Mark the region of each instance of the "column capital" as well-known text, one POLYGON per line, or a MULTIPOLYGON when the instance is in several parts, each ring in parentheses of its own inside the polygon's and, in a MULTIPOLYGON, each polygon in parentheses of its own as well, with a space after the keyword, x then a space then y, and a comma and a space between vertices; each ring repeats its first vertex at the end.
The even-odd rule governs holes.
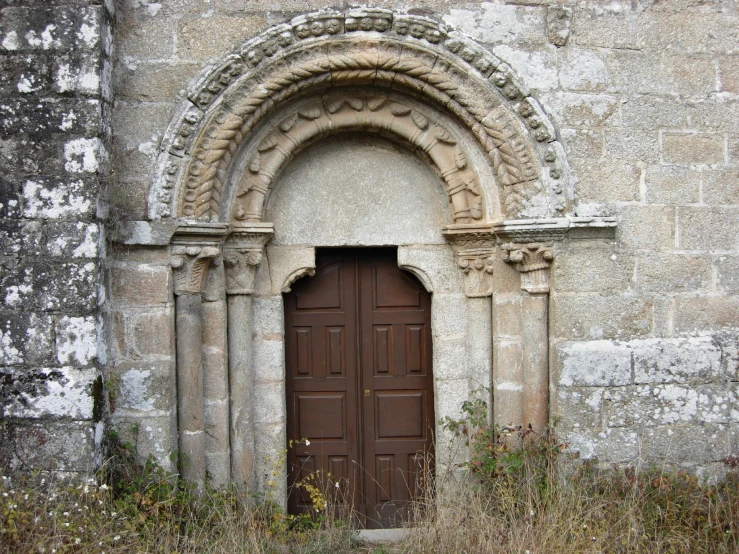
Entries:
POLYGON ((465 294, 469 298, 487 297, 492 296, 493 291, 494 249, 469 249, 467 250, 461 250, 456 252, 457 264, 464 276, 465 294))
POLYGON ((248 295, 253 294, 255 285, 255 274, 256 268, 262 261, 264 247, 274 234, 273 223, 253 223, 251 224, 232 224, 231 231, 224 244, 224 259, 226 275, 226 294, 231 295, 248 295))
POLYGON ((524 244, 509 243, 501 245, 503 253, 502 258, 506 263, 515 264, 516 269, 521 273, 521 289, 531 294, 547 294, 550 288, 549 269, 554 256, 552 243, 530 243, 524 244))
POLYGON ((222 225, 195 225, 178 228, 171 240, 170 265, 173 269, 174 283, 174 291, 176 295, 197 295, 202 293, 210 264, 214 259, 220 255, 220 246, 226 231, 226 226, 222 225))
POLYGON ((459 224, 447 226, 443 232, 448 241, 452 244, 455 254, 458 268, 463 272, 465 291, 466 296, 471 298, 492 296, 495 246, 496 239, 492 231, 492 224, 481 223, 479 224, 459 224))

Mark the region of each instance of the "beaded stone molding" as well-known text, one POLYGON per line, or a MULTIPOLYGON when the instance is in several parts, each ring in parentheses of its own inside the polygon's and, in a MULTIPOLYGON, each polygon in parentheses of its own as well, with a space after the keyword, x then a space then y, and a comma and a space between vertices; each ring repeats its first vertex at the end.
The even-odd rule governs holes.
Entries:
POLYGON ((434 142, 452 146, 453 137, 437 126, 428 123, 419 112, 382 102, 382 90, 400 92, 447 114, 475 140, 491 169, 495 183, 470 178, 464 153, 457 158, 455 175, 446 180, 453 223, 473 223, 488 217, 479 199, 487 197, 501 198, 500 215, 503 219, 561 217, 572 211, 573 189, 563 149, 550 120, 507 64, 470 39, 429 18, 394 13, 383 9, 355 9, 344 12, 324 11, 308 14, 271 28, 247 42, 213 68, 204 71, 170 125, 162 142, 155 181, 150 192, 150 218, 155 219, 193 219, 212 222, 235 219, 258 221, 275 174, 262 172, 259 158, 279 144, 268 141, 243 154, 256 161, 247 170, 260 177, 252 180, 253 188, 240 191, 242 197, 256 190, 259 206, 221 206, 233 162, 250 135, 277 109, 314 91, 347 99, 338 105, 327 96, 313 111, 295 112, 276 132, 288 133, 296 123, 319 120, 328 125, 340 109, 381 113, 387 126, 393 118, 409 118, 419 130, 411 145, 434 142), (375 103, 352 95, 352 86, 377 91, 375 103), (498 187, 498 195, 481 194, 479 187, 498 187))

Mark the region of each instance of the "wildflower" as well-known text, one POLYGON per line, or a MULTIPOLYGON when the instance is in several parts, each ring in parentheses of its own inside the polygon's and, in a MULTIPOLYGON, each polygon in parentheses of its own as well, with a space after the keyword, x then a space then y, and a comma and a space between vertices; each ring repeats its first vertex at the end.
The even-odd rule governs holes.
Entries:
POLYGON ((78 536, 75 540, 75 544, 80 544, 81 542, 81 540, 78 536))
POLYGON ((102 490, 108 490, 109 486, 108 488, 107 484, 102 484, 99 488, 102 490))
POLYGON ((64 523, 65 527, 69 527, 70 525, 70 523, 68 522, 66 522, 64 523))
POLYGON ((121 536, 120 538, 120 535, 116 535, 113 540, 116 541, 120 540, 121 536))
POLYGON ((89 486, 87 485, 85 485, 83 491, 85 494, 89 493, 89 486))
POLYGON ((63 512, 63 516, 67 517, 68 515, 69 517, 69 512, 63 512))
POLYGON ((305 445, 308 446, 310 446, 311 443, 310 442, 307 438, 305 441, 305 445))
POLYGON ((116 517, 117 513, 118 512, 111 512, 111 516, 114 517, 116 517))

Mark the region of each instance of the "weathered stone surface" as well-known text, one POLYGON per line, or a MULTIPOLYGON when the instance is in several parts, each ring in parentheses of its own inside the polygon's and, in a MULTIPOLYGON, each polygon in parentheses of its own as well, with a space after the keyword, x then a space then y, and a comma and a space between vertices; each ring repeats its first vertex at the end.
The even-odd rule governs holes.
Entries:
POLYGON ((666 133, 663 137, 664 160, 673 163, 719 164, 724 162, 724 136, 717 134, 678 134, 666 133))
POLYGON ((674 94, 695 95, 704 95, 716 90, 715 65, 711 60, 701 56, 661 55, 631 50, 611 50, 605 59, 610 84, 617 90, 623 92, 664 95, 674 94))
POLYGON ((273 244, 367 245, 444 243, 440 230, 447 223, 446 206, 440 191, 441 187, 437 177, 417 158, 397 149, 387 142, 371 140, 351 141, 344 138, 320 144, 298 155, 285 170, 275 187, 266 210, 266 219, 275 223, 276 232, 273 244), (410 205, 418 208, 410 211, 406 207, 410 205), (310 189, 312 193, 306 197, 305 190, 310 189))
POLYGON ((620 339, 650 335, 653 323, 653 302, 649 299, 632 295, 620 295, 602 296, 590 293, 589 294, 567 295, 558 294, 553 300, 551 317, 553 328, 553 335, 557 337, 569 337, 575 339, 620 339))
POLYGON ((739 204, 739 170, 733 169, 721 169, 721 170, 701 172, 704 177, 703 182, 703 199, 706 204, 715 206, 739 204))
POLYGON ((563 127, 585 127, 616 126, 620 124, 618 97, 606 94, 556 92, 542 95, 542 103, 550 108, 553 112, 553 116, 563 127))
POLYGON ((55 357, 54 348, 53 322, 51 316, 32 312, 21 313, 3 313, 0 317, 0 364, 9 366, 26 364, 31 365, 49 365, 55 357))
POLYGON ((634 201, 640 198, 640 182, 642 170, 637 166, 622 160, 607 159, 591 160, 573 159, 573 169, 579 178, 578 193, 581 202, 634 201))
POLYGON ((80 369, 68 366, 54 368, 41 368, 21 372, 16 371, 5 377, 11 382, 10 391, 2 391, 7 402, 3 409, 5 417, 26 419, 67 418, 77 420, 92 420, 93 410, 92 384, 96 377, 96 371, 92 369, 80 369))
POLYGON ((606 66, 601 54, 596 50, 570 48, 559 58, 559 81, 562 88, 566 90, 583 91, 601 91, 605 89, 608 80, 606 66))
POLYGON ((147 413, 147 417, 154 416, 160 416, 174 408, 171 401, 170 389, 172 385, 172 366, 170 361, 138 361, 121 363, 114 370, 117 377, 112 381, 116 387, 114 395, 116 417, 130 416, 138 412, 147 413))
POLYGON ((650 163, 655 162, 659 160, 659 138, 658 133, 651 131, 632 130, 632 129, 623 130, 607 129, 604 134, 604 150, 607 155, 613 158, 633 160, 650 163))
POLYGON ((621 100, 621 112, 624 126, 643 129, 668 128, 684 128, 687 123, 687 111, 685 105, 676 100, 644 95, 640 95, 621 100))
POLYGON ((739 257, 735 256, 720 256, 717 261, 718 281, 718 286, 722 288, 728 292, 735 293, 739 292, 739 257))
POLYGON ((660 165, 648 165, 645 176, 646 196, 647 202, 651 204, 694 204, 700 201, 700 183, 701 173, 692 168, 660 165))
POLYGON ((170 300, 170 269, 159 266, 149 266, 141 265, 137 267, 113 267, 110 272, 111 278, 111 300, 115 303, 128 306, 143 306, 163 304, 170 300))
POLYGON ((712 271, 710 258, 704 255, 691 255, 663 253, 658 252, 640 255, 637 259, 636 282, 639 289, 646 291, 652 291, 657 293, 680 292, 693 290, 710 289, 712 285, 712 271))
POLYGON ((95 468, 94 455, 94 432, 89 422, 48 421, 38 422, 31 421, 25 422, 20 421, 12 423, 3 427, 2 434, 0 462, 7 471, 52 470, 85 473, 95 468))
POLYGON ((633 351, 634 369, 634 383, 693 383, 703 381, 712 381, 720 376, 721 351, 708 337, 691 337, 684 339, 649 339, 632 341, 630 345, 633 351))
POLYGON ((721 296, 676 297, 674 309, 674 327, 676 332, 707 331, 716 330, 724 328, 730 329, 736 327, 736 315, 739 308, 739 295, 721 296))
MULTIPOLYGON (((605 6, 596 2, 526 0, 448 6, 435 0, 414 3, 411 12, 427 14, 473 35, 482 45, 405 12, 408 3, 388 2, 397 24, 384 29, 347 31, 340 13, 337 36, 307 66, 299 57, 325 37, 328 27, 287 25, 285 34, 251 43, 228 66, 216 61, 258 30, 324 3, 280 0, 268 7, 244 0, 122 0, 113 34, 105 2, 11 0, 0 16, 0 250, 0 366, 4 425, 0 449, 3 465, 86 470, 93 456, 91 387, 101 365, 129 388, 111 400, 112 419, 142 458, 149 454, 174 471, 169 454, 178 450, 173 361, 174 338, 167 245, 174 227, 159 234, 146 219, 174 196, 171 187, 149 195, 152 180, 170 186, 180 178, 181 156, 222 156, 208 161, 240 159, 242 140, 269 131, 255 123, 289 97, 298 105, 316 91, 342 83, 341 97, 349 100, 356 84, 371 90, 411 89, 419 107, 432 103, 439 123, 451 112, 460 130, 456 144, 474 144, 471 156, 450 163, 491 170, 479 174, 487 220, 571 213, 567 198, 578 198, 578 215, 613 214, 618 220, 618 245, 564 240, 552 269, 550 349, 558 391, 552 401, 574 446, 603 462, 632 462, 640 457, 709 468, 736 449, 737 353, 737 166, 739 162, 737 44, 737 15, 724 4, 689 0, 605 6), (124 247, 109 245, 118 219, 134 230, 124 247), (181 126, 164 133, 179 101, 193 110, 181 126), (606 368, 623 368, 634 368, 634 381, 611 383, 606 368), (207 81, 195 84, 204 59, 215 61, 207 81), (413 72, 392 70, 396 48, 413 72), (521 161, 513 173, 499 172, 501 158, 521 161), (200 151, 190 139, 195 135, 211 139, 224 132, 200 151), (159 157, 163 136, 174 152, 159 157), (239 78, 239 93, 221 94, 239 78), (151 248, 134 244, 146 231, 151 248), (117 60, 109 59, 115 33, 117 60), (532 151, 514 150, 530 139, 532 151), (491 135, 480 127, 495 120, 491 135), (353 53, 347 44, 364 43, 353 53)), ((440 230, 449 220, 449 172, 429 170, 429 122, 408 126, 416 135, 408 152, 382 139, 365 140, 368 129, 382 136, 390 127, 368 127, 369 108, 346 107, 319 121, 350 132, 317 145, 296 141, 295 160, 269 179, 276 184, 269 210, 287 197, 293 203, 274 210, 277 236, 258 269, 252 315, 243 340, 260 371, 259 424, 243 420, 258 443, 248 453, 247 471, 283 499, 285 472, 264 459, 285 446, 281 293, 315 266, 314 246, 400 245, 399 260, 433 290, 434 359, 440 417, 455 414, 477 381, 485 381, 487 317, 462 295, 462 277, 440 230)), ((526 405, 524 371, 545 340, 523 341, 522 278, 514 268, 495 258, 492 279, 496 422, 520 422, 526 405)), ((214 394, 203 399, 210 433, 197 435, 205 454, 198 469, 223 483, 227 469, 225 379, 211 374, 214 394)), ((241 171, 250 172, 251 158, 232 170, 224 161, 198 190, 215 218, 228 211, 241 171)), ((215 323, 205 328, 204 366, 224 368, 222 290, 205 293, 215 323)), ((443 452, 446 436, 438 434, 439 463, 452 463, 443 452)))
POLYGON ((437 336, 457 336, 466 334, 467 330, 466 307, 467 298, 462 294, 436 294, 433 299, 431 321, 432 329, 432 333, 437 336))
POLYGON ((736 250, 739 245, 739 209, 733 208, 699 208, 681 208, 679 213, 680 229, 680 247, 689 250, 736 250))
POLYGON ((176 20, 172 17, 161 16, 154 18, 123 18, 117 28, 117 48, 119 57, 129 57, 133 59, 153 60, 170 58, 174 55, 175 39, 175 30, 176 20))
POLYGON ((266 23, 263 17, 254 15, 237 17, 216 17, 197 19, 190 19, 180 22, 177 29, 177 55, 182 58, 200 60, 222 55, 264 28, 266 23))
POLYGON ((626 346, 610 341, 600 341, 559 343, 557 346, 559 370, 559 385, 564 386, 604 386, 625 385, 632 382, 632 371, 631 350, 626 346))
POLYGON ((620 224, 618 230, 619 241, 628 247, 638 249, 652 249, 659 250, 675 248, 675 209, 671 207, 659 207, 631 206, 620 209, 620 224))
POLYGON ((402 246, 398 248, 398 263, 401 268, 411 272, 432 292, 439 293, 448 293, 462 290, 462 276, 456 265, 453 252, 446 246, 425 246, 402 246))
POLYGON ((634 260, 632 256, 608 249, 600 249, 592 248, 579 251, 564 251, 559 254, 553 268, 553 284, 559 292, 575 291, 580 292, 609 292, 626 290, 633 286, 634 260))

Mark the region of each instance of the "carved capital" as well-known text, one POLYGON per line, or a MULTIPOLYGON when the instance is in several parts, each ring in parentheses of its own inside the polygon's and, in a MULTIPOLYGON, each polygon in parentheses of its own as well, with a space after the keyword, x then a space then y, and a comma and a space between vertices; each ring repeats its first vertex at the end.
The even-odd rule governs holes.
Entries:
POLYGON ((170 258, 170 265, 173 269, 174 281, 174 291, 176 295, 191 294, 200 294, 203 290, 208 269, 213 259, 220 255, 220 249, 214 245, 207 246, 197 245, 173 245, 170 258))
POLYGON ((493 291, 494 252, 490 249, 477 249, 473 250, 466 250, 457 252, 457 264, 464 275, 465 291, 466 297, 487 297, 492 295, 493 291))
POLYGON ((256 267, 261 263, 262 257, 262 250, 256 250, 229 248, 224 248, 224 261, 226 277, 226 293, 230 295, 241 294, 253 294, 255 283, 255 275, 256 267))
POLYGON ((255 276, 256 268, 262 261, 264 247, 273 235, 273 225, 269 223, 257 223, 249 225, 235 225, 231 227, 231 232, 224 245, 224 261, 226 276, 226 293, 230 295, 243 294, 253 294, 255 285, 255 276))
POLYGON ((512 263, 521 274, 521 288, 531 294, 547 294, 550 288, 549 277, 549 269, 554 256, 551 243, 539 243, 517 244, 508 243, 502 245, 503 255, 503 260, 508 263, 512 263))
POLYGON ((492 295, 493 289, 493 273, 495 237, 492 233, 492 225, 484 222, 479 224, 455 224, 447 226, 442 232, 452 245, 455 252, 459 269, 463 271, 466 297, 487 297, 492 295))
POLYGON ((189 225, 178 228, 172 237, 171 246, 170 265, 173 269, 174 283, 174 291, 176 295, 193 294, 202 294, 208 270, 214 258, 220 255, 220 246, 227 231, 227 226, 223 224, 206 224, 204 225, 189 225))

